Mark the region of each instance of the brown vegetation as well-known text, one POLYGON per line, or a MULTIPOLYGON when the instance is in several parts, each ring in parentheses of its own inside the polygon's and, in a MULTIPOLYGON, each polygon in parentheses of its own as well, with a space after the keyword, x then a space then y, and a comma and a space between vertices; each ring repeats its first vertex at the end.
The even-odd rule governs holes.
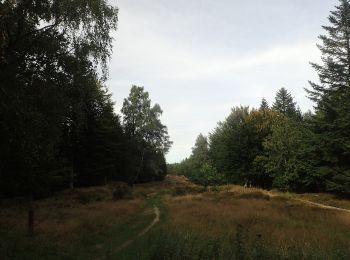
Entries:
POLYGON ((270 197, 267 191, 255 189, 250 189, 237 186, 227 186, 219 193, 205 193, 198 195, 189 195, 178 197, 167 198, 166 204, 169 209, 170 229, 175 230, 185 230, 210 237, 236 233, 240 227, 246 246, 252 245, 257 238, 261 239, 282 251, 285 251, 292 246, 307 250, 321 248, 326 251, 331 251, 337 248, 350 248, 350 214, 311 206, 300 202, 281 197, 270 197))
MULTIPOLYGON (((96 188, 89 188, 66 191, 55 196, 41 201, 37 201, 35 205, 35 233, 40 236, 48 236, 54 238, 65 240, 74 238, 82 229, 97 232, 106 226, 125 221, 131 216, 142 209, 144 202, 140 199, 114 201, 112 197, 111 187, 100 187, 96 188)), ((0 228, 14 229, 18 232, 25 233, 27 212, 26 203, 17 200, 17 203, 2 202, 0 216, 0 228)))

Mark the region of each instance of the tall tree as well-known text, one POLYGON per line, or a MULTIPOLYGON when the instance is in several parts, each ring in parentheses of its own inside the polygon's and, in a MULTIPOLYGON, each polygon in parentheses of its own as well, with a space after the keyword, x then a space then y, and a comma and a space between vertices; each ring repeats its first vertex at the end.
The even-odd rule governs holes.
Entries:
MULTIPOLYGON (((156 156, 164 158, 165 153, 170 149, 171 143, 167 130, 167 127, 161 123, 160 118, 162 111, 158 103, 151 107, 151 101, 149 98, 149 92, 144 91, 144 87, 132 86, 129 96, 124 101, 122 109, 123 117, 123 122, 126 134, 128 135, 130 139, 135 141, 136 148, 139 152, 139 158, 135 159, 139 161, 139 167, 134 170, 134 174, 128 182, 132 185, 137 179, 142 178, 142 174, 146 173, 145 168, 149 169, 147 172, 151 175, 158 171, 162 172, 162 175, 166 173, 159 170, 159 164, 154 163, 153 157, 156 156), (152 164, 154 166, 152 171, 152 167, 148 167, 152 164)), ((162 159, 163 160, 156 160, 163 164, 166 160, 162 159)))
POLYGON ((0 81, 2 82, 0 100, 0 145, 7 148, 1 151, 1 181, 0 185, 4 183, 4 187, 11 187, 7 181, 14 181, 16 186, 10 192, 23 192, 24 186, 28 188, 32 187, 31 191, 36 193, 48 185, 40 185, 60 163, 57 159, 59 145, 63 135, 62 131, 63 125, 72 125, 70 120, 67 116, 74 102, 69 101, 69 92, 73 92, 81 87, 82 82, 88 81, 97 84, 97 65, 101 64, 103 78, 107 75, 106 62, 111 52, 111 46, 112 38, 110 34, 117 26, 117 9, 108 5, 106 1, 100 0, 86 2, 77 0, 71 1, 14 1, 6 0, 0 2, 0 34, 2 40, 0 46, 0 81), (23 181, 29 177, 32 181, 23 181), (27 185, 33 183, 38 185, 27 185))
POLYGON ((197 138, 196 139, 194 147, 192 149, 192 156, 194 160, 201 164, 209 160, 209 154, 208 156, 209 150, 208 143, 207 136, 206 138, 203 134, 199 134, 197 138))
POLYGON ((345 193, 350 193, 350 4, 348 0, 339 0, 339 5, 335 7, 328 19, 330 24, 323 27, 325 34, 318 37, 323 42, 318 46, 322 54, 322 64, 311 63, 318 74, 320 82, 318 83, 310 82, 312 88, 308 90, 310 99, 316 102, 314 122, 315 131, 318 135, 319 139, 318 145, 320 157, 319 166, 319 171, 329 175, 328 189, 334 191, 345 193))
POLYGON ((233 182, 238 183, 244 183, 243 177, 246 172, 249 163, 250 151, 248 150, 249 140, 245 134, 244 123, 249 114, 249 107, 236 107, 232 109, 230 114, 224 122, 220 122, 215 130, 210 134, 209 139, 210 147, 209 151, 211 159, 215 168, 233 182))
POLYGON ((274 118, 271 129, 271 134, 266 137, 263 143, 264 149, 264 155, 257 158, 260 162, 263 162, 265 170, 269 174, 273 181, 272 186, 281 190, 294 191, 310 190, 317 191, 322 191, 324 180, 321 176, 315 173, 315 168, 312 160, 310 160, 315 151, 310 143, 313 139, 313 133, 301 123, 282 115, 281 115, 274 118))
POLYGON ((0 93, 0 156, 0 189, 13 195, 24 194, 29 198, 40 196, 51 190, 51 181, 60 170, 60 165, 63 158, 59 158, 59 148, 63 133, 64 124, 70 124, 66 116, 71 108, 67 93, 78 84, 76 80, 78 75, 83 78, 97 82, 97 66, 101 67, 102 71, 101 78, 105 78, 107 74, 107 60, 111 53, 111 45, 112 41, 111 32, 117 25, 117 9, 108 5, 105 0, 85 1, 74 0, 30 1, 5 0, 0 2, 0 80, 1 84, 0 93), (79 64, 85 64, 79 73, 73 68, 79 64))
POLYGON ((290 118, 301 120, 301 114, 300 110, 296 108, 296 102, 294 102, 293 98, 289 92, 283 86, 282 88, 278 90, 276 94, 275 101, 273 104, 272 109, 283 114, 284 115, 290 118))
POLYGON ((261 101, 259 110, 264 110, 269 109, 269 106, 267 101, 264 97, 261 101))

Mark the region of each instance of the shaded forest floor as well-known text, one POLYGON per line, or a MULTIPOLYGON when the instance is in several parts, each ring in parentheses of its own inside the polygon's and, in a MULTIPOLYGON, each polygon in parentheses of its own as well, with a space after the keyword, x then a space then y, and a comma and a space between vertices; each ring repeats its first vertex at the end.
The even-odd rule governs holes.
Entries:
POLYGON ((185 177, 175 176, 168 176, 164 182, 135 185, 131 198, 123 200, 114 200, 112 194, 113 184, 103 187, 88 188, 62 192, 50 198, 35 202, 35 235, 32 239, 26 236, 26 205, 21 199, 0 201, 0 259, 7 259, 350 259, 350 212, 327 208, 305 202, 309 201, 350 210, 350 200, 341 199, 328 194, 290 194, 231 185, 206 189, 191 183, 185 177), (155 220, 155 207, 159 210, 159 219, 150 227, 155 220))

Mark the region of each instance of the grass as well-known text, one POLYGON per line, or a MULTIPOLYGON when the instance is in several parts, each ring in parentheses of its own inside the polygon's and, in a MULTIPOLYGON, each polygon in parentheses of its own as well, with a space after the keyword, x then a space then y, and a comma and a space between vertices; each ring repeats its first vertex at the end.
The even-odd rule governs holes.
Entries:
POLYGON ((280 196, 283 196, 292 199, 298 199, 311 201, 316 203, 320 203, 326 205, 350 210, 350 199, 334 195, 335 194, 319 193, 303 193, 299 194, 293 193, 286 193, 274 192, 280 196))
POLYGON ((133 200, 113 200, 112 193, 113 187, 101 187, 62 192, 48 199, 37 202, 35 214, 36 218, 36 237, 29 239, 26 235, 26 205, 19 200, 2 201, 0 205, 0 259, 94 259, 105 256, 109 259, 350 259, 350 213, 308 205, 295 199, 316 200, 320 203, 330 203, 347 207, 349 200, 340 199, 328 194, 289 194, 231 185, 213 189, 205 189, 189 182, 183 177, 170 176, 164 182, 136 185, 133 192, 133 200), (148 233, 141 237, 136 236, 155 218, 152 209, 155 204, 161 210, 160 221, 148 233), (115 249, 129 239, 134 241, 131 245, 119 251, 115 249))
POLYGON ((348 259, 350 255, 349 239, 350 235, 350 217, 345 213, 310 207, 296 202, 272 198, 268 200, 260 199, 238 199, 233 196, 206 195, 188 196, 167 199, 170 218, 170 230, 176 230, 206 238, 217 238, 222 241, 238 233, 242 238, 242 247, 246 253, 255 248, 257 237, 268 253, 277 256, 290 257, 295 250, 301 254, 294 259, 307 259, 317 256, 321 259, 348 259))
MULTIPOLYGON (((99 188, 79 189, 75 191, 67 191, 48 199, 36 202, 35 219, 35 238, 28 238, 26 235, 26 221, 27 213, 25 204, 17 201, 7 202, 2 203, 0 214, 0 249, 1 259, 89 259, 93 256, 101 254, 108 250, 106 241, 113 243, 119 243, 124 240, 124 236, 133 235, 142 223, 135 224, 134 228, 128 224, 132 222, 134 225, 135 216, 140 215, 146 205, 144 200, 140 199, 113 201, 112 196, 111 189, 107 187, 99 188)), ((146 224, 151 217, 144 216, 142 218, 146 224)))

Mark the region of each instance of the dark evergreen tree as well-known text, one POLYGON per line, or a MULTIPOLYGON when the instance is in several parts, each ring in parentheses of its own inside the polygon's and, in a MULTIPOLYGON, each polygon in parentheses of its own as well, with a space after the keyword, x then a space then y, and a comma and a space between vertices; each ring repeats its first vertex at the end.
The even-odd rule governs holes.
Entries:
POLYGON ((102 77, 106 75, 106 60, 110 53, 111 47, 111 40, 110 31, 116 28, 117 16, 117 10, 102 1, 84 3, 80 1, 1 1, 0 6, 0 33, 1 37, 0 52, 0 79, 1 83, 0 108, 0 144, 2 148, 0 153, 1 161, 0 171, 1 177, 0 184, 2 193, 41 195, 52 189, 51 180, 57 180, 58 175, 65 175, 65 169, 60 169, 65 158, 59 158, 59 149, 63 134, 62 129, 64 125, 71 123, 67 116, 72 108, 69 93, 74 93, 85 81, 90 80, 96 81, 96 64, 101 64, 103 69, 102 77))
POLYGON ((282 87, 282 88, 278 90, 276 94, 275 101, 273 104, 272 109, 290 118, 298 120, 301 120, 301 114, 300 110, 296 108, 296 102, 294 102, 293 98, 290 93, 286 89, 282 87))
MULTIPOLYGON (((66 171, 63 165, 66 158, 60 156, 60 148, 62 143, 64 126, 74 122, 66 119, 72 108, 68 93, 75 87, 80 79, 97 83, 97 65, 101 65, 103 79, 107 74, 106 61, 110 54, 112 38, 110 34, 112 30, 116 29, 117 21, 117 9, 110 6, 103 0, 89 1, 14 1, 6 0, 0 2, 0 109, 0 185, 1 195, 26 195, 29 201, 37 197, 46 195, 55 188, 58 179, 62 179, 66 171), (74 70, 77 66, 80 70, 74 70)), ((29 219, 32 227, 33 213, 31 206, 29 212, 29 219)))
POLYGON ((269 109, 269 106, 267 101, 264 97, 261 101, 260 107, 259 110, 264 110, 269 109))
POLYGON ((344 193, 350 193, 350 4, 348 0, 339 0, 339 4, 329 17, 330 24, 322 27, 327 34, 319 36, 322 43, 318 46, 322 53, 322 64, 317 64, 313 63, 312 65, 319 75, 319 83, 310 82, 311 86, 311 90, 307 90, 311 99, 316 102, 314 121, 314 130, 318 136, 319 170, 320 174, 325 174, 329 176, 328 190, 344 193))

